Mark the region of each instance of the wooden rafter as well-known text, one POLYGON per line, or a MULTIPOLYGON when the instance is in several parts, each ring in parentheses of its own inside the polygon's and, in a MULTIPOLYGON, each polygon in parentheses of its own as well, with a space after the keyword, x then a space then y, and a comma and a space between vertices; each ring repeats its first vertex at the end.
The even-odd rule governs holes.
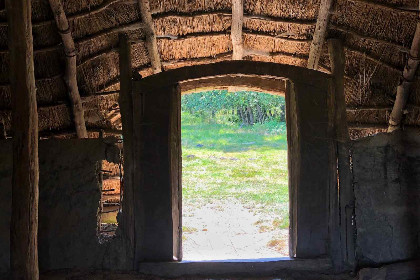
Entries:
POLYGON ((392 111, 389 120, 389 125, 387 131, 391 132, 400 128, 402 122, 403 114, 406 108, 408 99, 415 77, 420 61, 420 20, 417 23, 416 29, 412 43, 407 62, 404 68, 400 82, 397 88, 397 92, 396 97, 392 111))
POLYGON ((146 44, 150 58, 152 67, 154 73, 158 73, 162 71, 161 61, 157 45, 157 39, 155 34, 155 30, 150 8, 149 0, 138 0, 139 7, 143 23, 144 23, 144 31, 146 35, 146 44))
POLYGON ((232 17, 231 36, 233 48, 233 60, 241 60, 243 57, 244 50, 243 49, 243 40, 242 35, 243 19, 244 15, 243 14, 243 0, 232 0, 232 17))
POLYGON ((12 194, 12 209, 10 229, 10 263, 12 274, 12 279, 27 280, 39 280, 37 239, 38 233, 39 170, 38 149, 38 121, 34 67, 33 43, 31 17, 31 0, 7 0, 9 31, 10 67, 14 70, 10 72, 11 90, 12 94, 13 134, 13 159, 12 194))
POLYGON ((66 60, 66 69, 64 79, 68 89, 68 93, 70 98, 76 131, 79 138, 88 138, 84 116, 84 112, 80 95, 77 82, 77 71, 76 50, 74 41, 71 33, 70 26, 62 5, 61 0, 49 0, 50 6, 53 12, 55 19, 63 44, 66 60))
POLYGON ((332 6, 333 0, 321 0, 315 31, 313 37, 312 43, 311 43, 309 56, 307 68, 317 70, 318 68, 319 60, 322 53, 323 46, 324 44, 327 31, 328 24, 330 16, 330 11, 332 6))

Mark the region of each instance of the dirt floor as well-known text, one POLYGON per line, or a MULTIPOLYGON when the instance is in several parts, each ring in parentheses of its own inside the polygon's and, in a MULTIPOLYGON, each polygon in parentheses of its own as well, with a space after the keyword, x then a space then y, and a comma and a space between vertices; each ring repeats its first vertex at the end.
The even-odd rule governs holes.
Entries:
POLYGON ((282 229, 275 224, 276 217, 270 216, 260 211, 255 211, 260 207, 253 205, 244 205, 238 200, 231 198, 222 201, 218 200, 203 205, 199 203, 191 204, 184 204, 183 213, 183 260, 206 260, 239 259, 278 258, 288 256, 288 229, 282 229))

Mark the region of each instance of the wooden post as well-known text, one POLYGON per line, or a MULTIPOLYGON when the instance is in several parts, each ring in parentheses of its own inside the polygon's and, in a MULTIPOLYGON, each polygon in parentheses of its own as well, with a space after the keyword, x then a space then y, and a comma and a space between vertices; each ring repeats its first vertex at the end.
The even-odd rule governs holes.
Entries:
POLYGON ((13 279, 20 279, 35 280, 39 279, 37 242, 38 220, 38 202, 39 192, 38 187, 39 177, 38 154, 38 122, 33 55, 33 45, 31 15, 31 0, 7 0, 9 36, 10 68, 14 70, 10 72, 11 89, 13 98, 12 106, 13 122, 13 163, 12 196, 12 210, 10 234, 10 262, 13 279))
POLYGON ((329 189, 329 232, 330 242, 329 251, 333 266, 336 271, 341 269, 343 263, 341 249, 340 226, 340 217, 338 179, 337 172, 337 152, 336 129, 336 90, 334 79, 331 83, 331 90, 328 99, 327 107, 328 109, 328 136, 330 148, 329 153, 329 160, 330 164, 329 169, 330 176, 329 189))
POLYGON ((290 244, 294 250, 292 257, 303 258, 316 258, 327 254, 329 235, 328 229, 329 223, 328 185, 330 181, 329 172, 330 163, 329 159, 330 143, 325 140, 328 136, 328 112, 327 105, 330 88, 327 82, 315 86, 297 81, 292 81, 293 87, 288 88, 286 92, 286 99, 290 98, 286 104, 286 112, 289 110, 287 124, 290 128, 288 135, 288 158, 290 158, 289 172, 290 210, 292 225, 291 233, 294 243, 290 244))
POLYGON ((181 240, 182 228, 181 178, 180 170, 182 166, 181 157, 180 105, 181 93, 179 84, 174 84, 136 94, 134 106, 136 112, 139 116, 134 118, 135 125, 136 143, 135 173, 136 179, 135 190, 138 190, 136 202, 136 240, 137 250, 136 257, 139 261, 156 262, 182 260, 181 240), (140 96, 141 100, 136 100, 140 96))
POLYGON ((120 72, 120 86, 119 103, 122 123, 123 141, 124 172, 123 205, 123 216, 122 229, 129 242, 127 247, 130 251, 131 257, 134 261, 135 244, 134 231, 135 226, 134 215, 134 201, 133 182, 134 178, 133 171, 133 111, 132 88, 131 45, 126 35, 120 34, 119 62, 120 72))
POLYGON ((296 100, 296 96, 293 84, 290 80, 286 80, 286 120, 288 153, 289 189, 289 222, 290 226, 289 235, 289 257, 296 257, 297 245, 297 212, 298 207, 297 202, 297 189, 299 173, 300 159, 299 155, 300 151, 298 143, 299 143, 297 105, 296 100))
POLYGON ((171 94, 170 98, 171 102, 170 107, 170 121, 169 125, 170 143, 170 167, 171 189, 172 217, 173 245, 173 254, 174 260, 181 261, 183 256, 182 249, 182 168, 181 133, 181 95, 180 86, 178 85, 175 90, 175 92, 171 94))
MULTIPOLYGON (((344 79, 345 59, 344 48, 341 41, 337 39, 331 39, 327 41, 333 78, 334 96, 333 100, 334 114, 333 119, 335 130, 334 137, 337 144, 336 148, 338 167, 337 185, 338 189, 337 196, 333 201, 339 203, 338 213, 334 212, 331 218, 332 226, 333 241, 335 246, 337 240, 341 245, 341 256, 337 255, 337 248, 333 247, 334 253, 333 259, 337 270, 341 269, 344 263, 354 268, 355 262, 354 217, 354 204, 355 200, 350 167, 350 141, 346 116, 346 109, 344 87, 344 79), (337 222, 339 226, 337 229, 337 222)), ((334 211, 338 208, 332 208, 334 211)))
POLYGON ((242 37, 243 15, 243 0, 232 0, 232 18, 231 37, 233 48, 233 60, 241 60, 243 57, 243 41, 242 37))

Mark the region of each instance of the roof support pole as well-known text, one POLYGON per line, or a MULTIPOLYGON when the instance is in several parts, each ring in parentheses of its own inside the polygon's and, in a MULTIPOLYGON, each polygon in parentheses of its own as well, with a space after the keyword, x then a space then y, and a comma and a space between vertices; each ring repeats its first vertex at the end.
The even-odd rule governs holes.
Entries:
POLYGON ((417 71, 419 65, 420 59, 420 22, 418 20, 408 59, 404 68, 400 82, 397 88, 397 92, 396 97, 389 121, 388 132, 391 132, 400 128, 402 123, 403 113, 405 109, 411 89, 413 83, 415 79, 415 75, 417 71))
POLYGON ((330 207, 331 215, 330 225, 331 243, 331 253, 334 266, 337 271, 341 271, 345 265, 353 270, 355 263, 355 244, 354 235, 355 231, 353 218, 354 216, 354 206, 355 200, 350 167, 350 141, 348 129, 345 98, 344 83, 345 58, 344 47, 341 41, 337 39, 328 39, 328 48, 332 74, 333 78, 334 92, 332 97, 333 101, 330 107, 334 107, 334 137, 336 144, 336 160, 333 160, 335 171, 335 188, 330 197, 331 201, 330 207))
MULTIPOLYGON (((119 56, 120 78, 120 85, 119 104, 122 122, 123 144, 124 167, 123 196, 123 216, 122 229, 127 241, 128 257, 134 261, 134 254, 135 242, 134 231, 135 227, 134 214, 134 193, 133 189, 134 175, 133 146, 134 145, 133 136, 133 110, 132 87, 132 77, 131 50, 132 48, 127 36, 123 34, 119 34, 119 56)), ((133 262, 132 267, 133 269, 135 267, 133 262)))
POLYGON ((243 0, 232 0, 232 20, 231 33, 231 37, 233 48, 233 60, 242 60, 244 51, 243 49, 242 26, 243 28, 243 0))
POLYGON ((77 83, 77 71, 76 50, 73 38, 72 37, 69 23, 60 0, 49 0, 49 3, 55 18, 56 24, 62 39, 66 60, 66 69, 64 79, 67 86, 72 108, 75 126, 78 138, 88 138, 84 116, 84 111, 77 83))
POLYGON ((154 25, 150 10, 149 0, 138 0, 139 7, 143 23, 144 23, 144 29, 143 29, 146 34, 146 44, 154 73, 159 73, 162 71, 162 67, 159 53, 157 45, 157 40, 156 38, 154 25))
POLYGON ((321 0, 316 26, 313 37, 312 43, 311 43, 309 56, 307 68, 317 70, 319 62, 320 57, 322 54, 322 50, 326 35, 327 31, 328 24, 330 16, 330 11, 332 6, 333 0, 321 0))
POLYGON ((38 120, 33 55, 33 43, 31 17, 31 0, 7 0, 9 36, 10 68, 14 70, 10 74, 12 98, 13 130, 13 164, 12 187, 12 210, 10 232, 10 262, 13 279, 39 280, 37 239, 38 229, 39 170, 38 155, 38 120))

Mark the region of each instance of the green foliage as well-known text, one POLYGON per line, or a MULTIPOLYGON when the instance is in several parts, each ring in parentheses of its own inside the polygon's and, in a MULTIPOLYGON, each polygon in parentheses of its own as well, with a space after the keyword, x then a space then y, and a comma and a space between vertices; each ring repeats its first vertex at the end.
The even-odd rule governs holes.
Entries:
POLYGON ((276 96, 268 94, 250 91, 229 92, 226 90, 213 90, 211 91, 201 92, 183 96, 181 105, 183 110, 195 116, 199 116, 202 120, 206 121, 226 123, 227 122, 239 123, 245 125, 253 125, 256 123, 263 123, 271 121, 281 122, 285 122, 285 101, 284 97, 276 96))
POLYGON ((184 152, 187 149, 194 149, 225 152, 240 152, 258 149, 258 150, 273 149, 287 150, 286 123, 282 122, 269 121, 263 124, 257 124, 250 126, 239 127, 231 123, 214 123, 202 122, 201 118, 186 112, 182 112, 182 147, 184 152), (202 145, 204 147, 196 147, 202 145))

